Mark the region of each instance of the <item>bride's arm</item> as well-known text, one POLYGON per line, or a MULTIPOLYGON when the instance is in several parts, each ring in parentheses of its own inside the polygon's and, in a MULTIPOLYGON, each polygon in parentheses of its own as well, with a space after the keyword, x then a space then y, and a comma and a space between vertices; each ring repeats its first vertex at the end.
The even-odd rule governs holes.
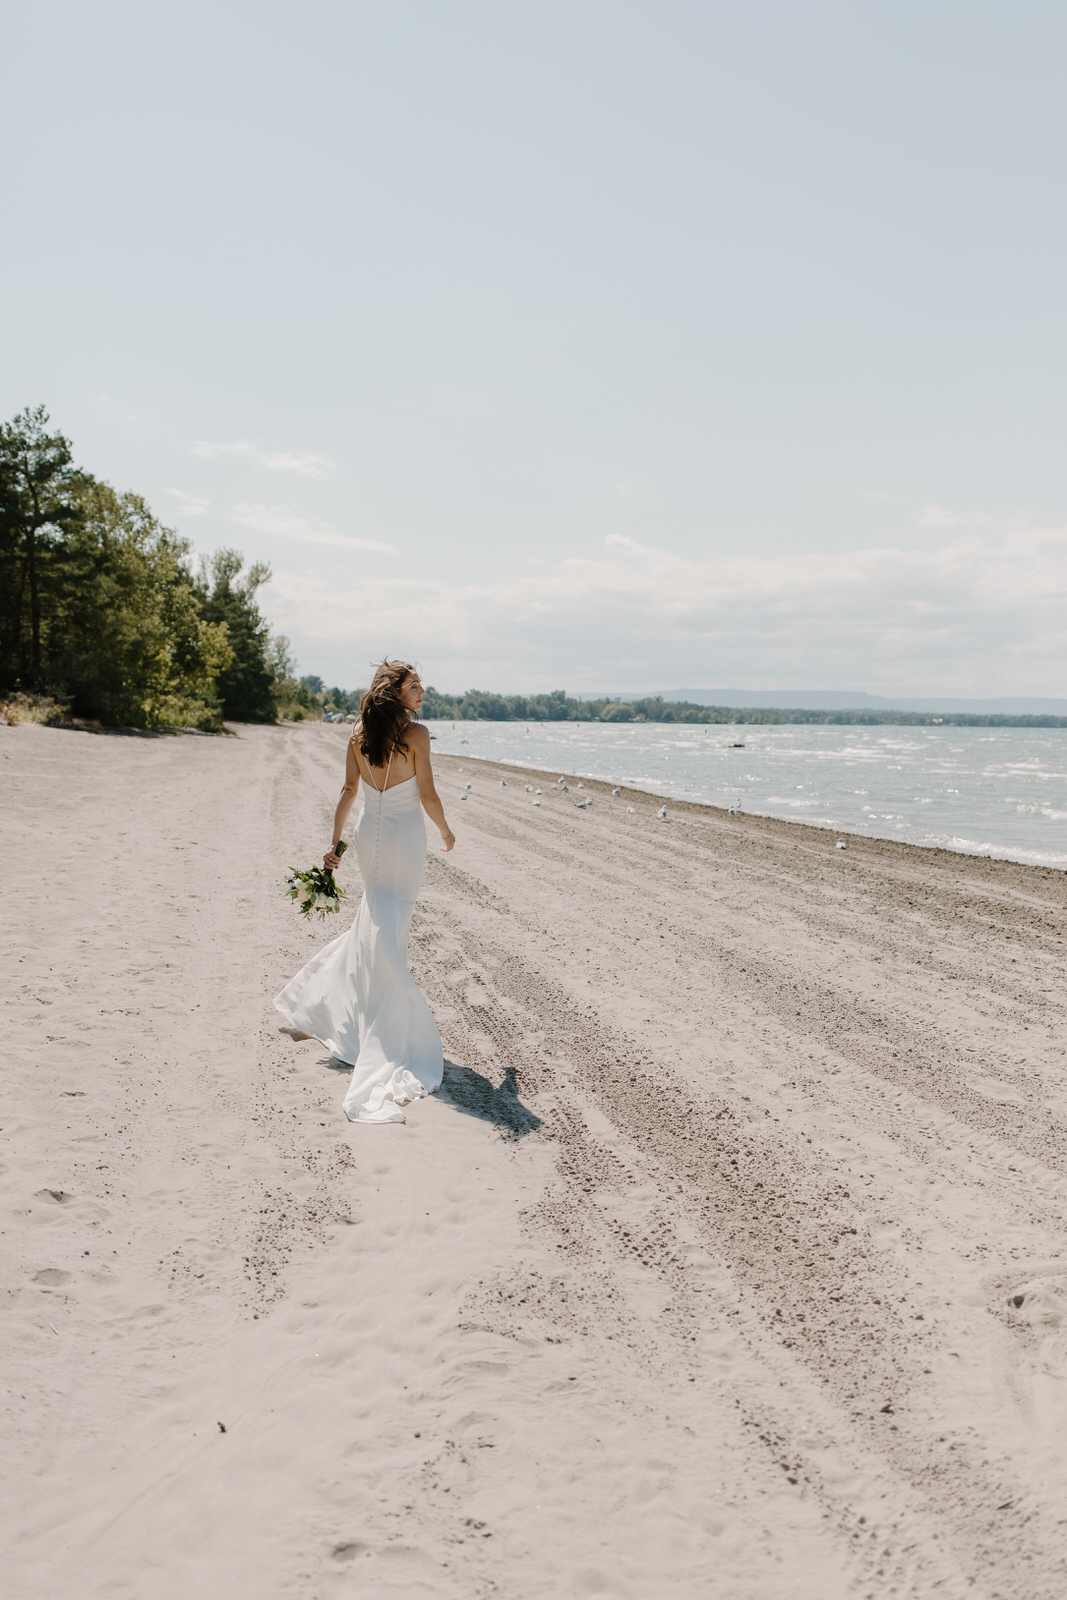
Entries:
POLYGON ((355 752, 354 741, 350 739, 347 750, 345 782, 340 794, 334 817, 331 848, 324 856, 324 865, 332 870, 340 865, 340 858, 336 855, 332 846, 340 842, 344 828, 357 797, 360 780, 360 774, 355 752))
POLYGON ((407 732, 406 741, 413 755, 421 802, 426 812, 439 831, 442 839, 442 851, 449 852, 455 844, 455 838, 446 821, 443 806, 435 788, 430 758, 430 739, 428 731, 424 726, 416 724, 407 732))

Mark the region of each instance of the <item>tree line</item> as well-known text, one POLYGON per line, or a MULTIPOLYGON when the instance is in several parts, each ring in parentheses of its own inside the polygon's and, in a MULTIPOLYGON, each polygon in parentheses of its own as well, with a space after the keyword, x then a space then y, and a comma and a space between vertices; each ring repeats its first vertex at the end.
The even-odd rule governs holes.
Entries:
POLYGON ((825 724, 830 725, 918 725, 1067 727, 1067 718, 1048 715, 1023 715, 909 712, 886 710, 809 710, 789 708, 733 708, 725 706, 705 706, 685 701, 667 701, 658 696, 624 701, 607 697, 589 700, 570 697, 562 690, 531 696, 504 696, 473 689, 460 696, 444 695, 431 686, 426 692, 422 713, 424 719, 520 721, 579 721, 687 723, 709 725, 825 724))
MULTIPOLYGON (((421 714, 423 720, 543 722, 547 721, 691 723, 705 725, 774 725, 783 724, 1024 727, 1067 727, 1067 718, 1052 715, 940 713, 881 710, 810 710, 791 708, 737 708, 699 705, 688 701, 667 701, 658 696, 621 701, 614 698, 578 699, 561 690, 529 696, 506 696, 473 689, 461 695, 448 695, 431 686, 427 688, 421 714)), ((301 677, 285 714, 298 717, 357 712, 363 690, 326 689, 320 676, 301 677)))
POLYGON ((0 697, 52 702, 74 716, 138 728, 221 728, 223 719, 275 722, 279 706, 296 688, 287 640, 272 634, 256 603, 257 592, 272 576, 265 562, 245 563, 240 551, 223 549, 194 565, 190 541, 159 521, 139 494, 118 491, 75 464, 69 439, 51 428, 44 406, 25 410, 0 428, 0 697))

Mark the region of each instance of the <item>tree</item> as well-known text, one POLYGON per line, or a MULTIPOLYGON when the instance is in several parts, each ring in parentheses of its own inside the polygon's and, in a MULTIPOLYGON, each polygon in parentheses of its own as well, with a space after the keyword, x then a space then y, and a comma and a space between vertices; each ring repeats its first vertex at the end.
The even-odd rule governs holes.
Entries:
POLYGON ((281 634, 273 634, 268 637, 267 660, 274 682, 274 695, 277 703, 298 701, 302 690, 305 696, 307 692, 296 676, 297 665, 289 638, 281 634))
POLYGON ((78 509, 74 492, 81 478, 73 464, 70 443, 62 434, 47 432, 49 417, 44 405, 25 409, 9 423, 0 424, 0 576, 3 580, 3 603, 0 612, 0 675, 40 689, 44 679, 46 638, 51 598, 52 556, 63 536, 77 523, 78 509))
POLYGON ((218 725, 221 710, 215 690, 216 677, 232 658, 225 625, 203 620, 188 564, 189 542, 159 522, 139 495, 117 492, 106 484, 83 476, 76 490, 77 517, 53 555, 53 604, 50 670, 72 696, 77 712, 111 722, 144 728, 218 725))
POLYGON ((206 622, 225 625, 232 659, 218 675, 218 690, 226 717, 236 721, 274 723, 277 716, 275 689, 277 661, 271 656, 272 646, 268 624, 259 611, 255 596, 260 587, 271 580, 271 568, 264 562, 254 562, 243 577, 244 557, 237 550, 222 548, 208 560, 202 557, 197 583, 201 615, 206 622))

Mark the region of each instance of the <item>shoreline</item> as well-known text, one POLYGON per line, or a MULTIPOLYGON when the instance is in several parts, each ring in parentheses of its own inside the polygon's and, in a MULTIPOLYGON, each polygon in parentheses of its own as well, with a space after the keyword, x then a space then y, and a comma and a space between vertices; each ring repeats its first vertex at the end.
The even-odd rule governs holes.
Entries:
MULTIPOLYGON (((675 799, 660 792, 576 773, 565 775, 570 783, 582 783, 586 792, 611 800, 613 788, 620 787, 620 801, 635 798, 667 805, 668 810, 694 816, 712 813, 717 821, 740 825, 746 820, 783 829, 836 837, 847 834, 849 849, 869 846, 920 853, 944 866, 960 861, 984 863, 994 867, 1016 868, 1027 873, 1067 876, 1067 868, 1039 863, 1017 861, 1010 857, 979 854, 879 835, 856 833, 849 826, 777 816, 755 811, 733 811, 709 801, 675 799)), ((558 767, 539 767, 505 760, 434 752, 432 761, 467 763, 491 770, 494 776, 514 773, 530 779, 544 779, 547 773, 558 772, 558 767)), ((553 783, 543 792, 546 796, 556 787, 553 783)))
MULTIPOLYGON (((1017 862, 1021 864, 1067 871, 1067 850, 1056 850, 1040 831, 1031 838, 1013 826, 1010 816, 997 819, 980 815, 982 803, 977 794, 970 796, 977 809, 971 815, 961 814, 941 818, 937 825, 932 822, 930 813, 907 800, 904 795, 891 796, 892 782, 880 805, 863 805, 863 812, 879 811, 886 807, 897 815, 880 820, 894 820, 897 825, 888 833, 867 831, 871 819, 860 815, 848 797, 858 794, 866 796, 869 791, 846 788, 836 797, 829 794, 814 801, 823 814, 817 817, 784 802, 777 811, 763 808, 781 800, 780 794, 759 795, 758 786, 768 780, 786 784, 787 793, 792 791, 795 778, 804 777, 804 783, 794 784, 798 790, 820 784, 812 769, 799 766, 796 771, 764 772, 761 778, 748 773, 736 786, 744 792, 753 783, 758 789, 742 797, 749 815, 759 815, 844 832, 855 838, 881 837, 956 854, 1017 862), (1007 833, 1007 839, 989 838, 989 834, 1007 833)), ((644 779, 628 780, 625 786, 640 793, 658 796, 660 803, 708 805, 725 808, 731 803, 727 797, 736 792, 732 784, 724 791, 716 778, 706 782, 691 769, 680 776, 678 789, 673 782, 654 787, 656 779, 648 778, 649 787, 642 787, 644 779)), ((589 758, 589 746, 580 752, 569 744, 555 752, 561 762, 542 765, 528 762, 522 751, 509 750, 507 754, 479 750, 481 741, 475 741, 475 751, 469 759, 493 760, 546 774, 560 771, 560 765, 577 770, 575 775, 611 785, 621 782, 618 776, 580 770, 582 754, 589 758)), ((1059 813, 1046 811, 1039 801, 1028 807, 1016 791, 1008 803, 1022 810, 1032 809, 1052 818, 1059 813)), ((771 745, 764 749, 752 746, 758 760, 769 755, 776 763, 785 753, 771 745)), ((639 753, 643 763, 658 761, 659 741, 639 753)), ((620 749, 615 752, 622 770, 633 765, 629 753, 620 749)), ((679 730, 671 728, 667 744, 676 742, 679 730)), ((915 783, 930 782, 932 778, 914 773, 915 783)), ((745 746, 720 745, 716 749, 744 750, 745 746)), ((955 795, 959 790, 947 789, 944 794, 955 795)), ((1059 779, 1051 776, 1048 781, 1058 785, 1059 779)), ((470 724, 485 729, 489 724, 470 724)), ((1061 803, 1067 803, 1067 796, 1061 796, 1061 803)))

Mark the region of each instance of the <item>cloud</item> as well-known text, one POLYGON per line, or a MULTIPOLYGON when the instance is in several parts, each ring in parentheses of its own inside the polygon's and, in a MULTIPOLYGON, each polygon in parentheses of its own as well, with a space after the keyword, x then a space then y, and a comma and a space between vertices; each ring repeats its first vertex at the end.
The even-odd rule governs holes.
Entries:
POLYGON ((210 504, 209 500, 192 496, 177 488, 169 488, 164 491, 179 501, 181 513, 188 517, 203 515, 208 511, 210 504))
POLYGON ((303 542, 337 546, 355 550, 393 552, 391 544, 370 538, 342 534, 328 527, 315 527, 305 518, 282 507, 252 504, 239 504, 232 507, 229 514, 232 520, 261 532, 269 533, 303 542))
POLYGON ((266 601, 311 671, 325 653, 344 651, 359 618, 360 657, 392 652, 417 656, 439 687, 543 688, 564 684, 630 690, 665 681, 754 688, 857 688, 879 693, 1056 694, 1067 672, 1067 530, 983 525, 977 531, 954 526, 939 544, 916 549, 891 547, 785 558, 696 559, 619 536, 606 538, 599 552, 535 569, 522 582, 467 581, 375 572, 350 589, 305 573, 279 573, 266 601))
POLYGON ((248 459, 258 466, 269 470, 294 472, 308 478, 323 478, 331 475, 335 468, 334 463, 326 457, 313 454, 298 454, 290 452, 265 452, 246 442, 229 443, 198 441, 191 446, 192 454, 208 459, 217 459, 229 456, 248 459))
POLYGON ((921 529, 932 529, 937 530, 961 526, 967 519, 963 514, 933 503, 928 503, 920 508, 915 518, 917 526, 921 529))

